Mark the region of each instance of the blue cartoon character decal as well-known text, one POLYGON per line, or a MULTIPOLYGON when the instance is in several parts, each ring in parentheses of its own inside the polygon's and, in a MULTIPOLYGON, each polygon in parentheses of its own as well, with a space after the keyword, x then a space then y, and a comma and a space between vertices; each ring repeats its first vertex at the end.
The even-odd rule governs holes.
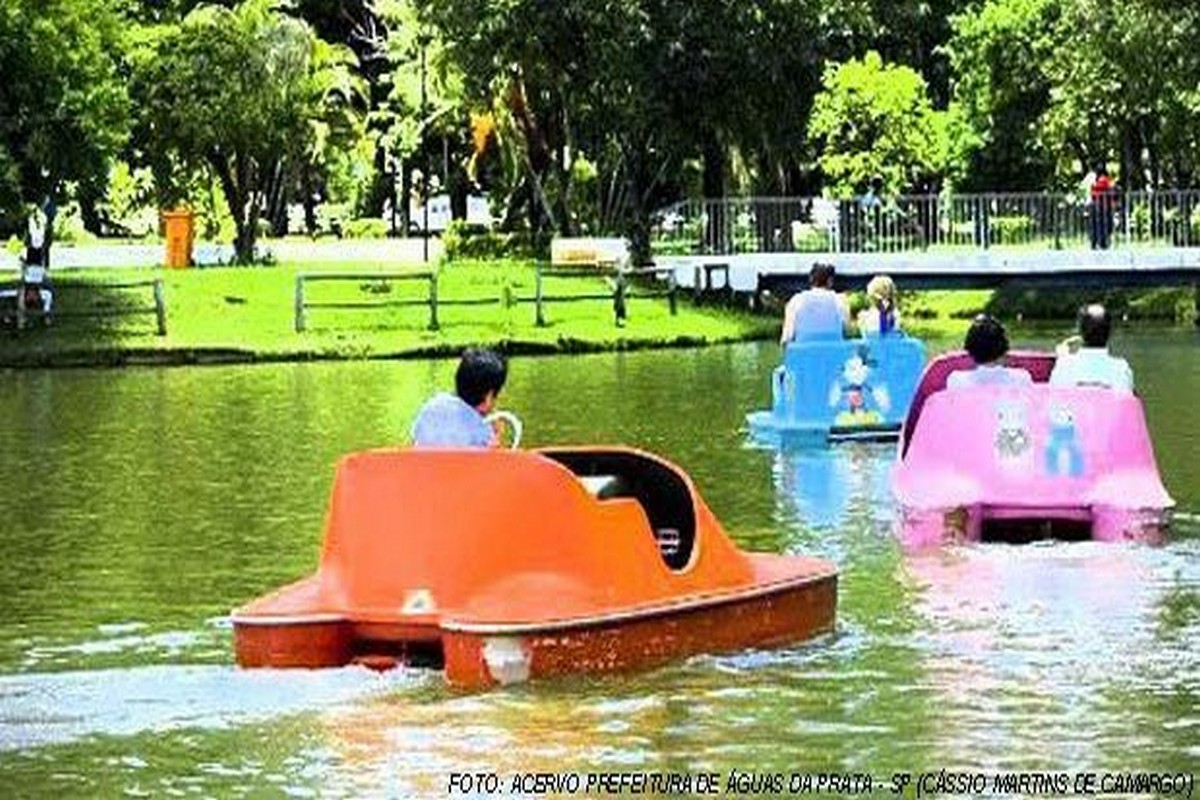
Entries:
POLYGON ((1068 475, 1072 477, 1082 476, 1084 469, 1084 461, 1074 422, 1074 416, 1070 408, 1063 406, 1058 406, 1050 408, 1050 423, 1045 452, 1045 463, 1047 475, 1068 475))
POLYGON ((833 423, 838 426, 855 426, 876 425, 884 423, 884 414, 890 409, 890 398, 885 386, 872 386, 869 381, 871 368, 876 363, 869 358, 869 350, 861 346, 844 364, 841 376, 831 385, 829 396, 829 406, 838 410, 833 423))

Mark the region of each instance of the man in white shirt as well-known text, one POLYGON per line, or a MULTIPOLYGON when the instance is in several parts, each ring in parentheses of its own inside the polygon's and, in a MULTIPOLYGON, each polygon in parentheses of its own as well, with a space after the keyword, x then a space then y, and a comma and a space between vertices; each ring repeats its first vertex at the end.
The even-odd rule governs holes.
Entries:
POLYGON ((1105 308, 1100 304, 1091 304, 1080 308, 1078 322, 1082 347, 1074 352, 1060 350, 1049 380, 1052 385, 1097 385, 1128 392, 1133 390, 1132 372, 1125 359, 1113 356, 1109 353, 1107 345, 1111 330, 1111 324, 1105 308))
POLYGON ((1009 345, 1005 329, 999 321, 988 315, 982 314, 975 318, 966 336, 964 347, 975 363, 975 368, 968 370, 956 370, 947 377, 946 386, 950 388, 978 385, 1032 385, 1032 377, 1028 371, 1018 368, 1011 368, 1003 365, 1003 358, 1008 351, 1009 345))
POLYGON ((796 339, 817 338, 841 338, 850 322, 849 308, 844 298, 833 290, 834 268, 831 264, 816 263, 812 268, 809 276, 810 288, 793 296, 786 304, 780 343, 784 345, 796 339))

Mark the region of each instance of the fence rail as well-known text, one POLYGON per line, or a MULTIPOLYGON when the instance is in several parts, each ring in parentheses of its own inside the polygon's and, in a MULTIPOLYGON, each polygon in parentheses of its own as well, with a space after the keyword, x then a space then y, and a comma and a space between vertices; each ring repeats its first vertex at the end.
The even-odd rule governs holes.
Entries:
POLYGON ((578 267, 555 266, 545 267, 539 262, 536 267, 535 284, 535 294, 534 298, 518 298, 518 302, 527 302, 532 299, 535 304, 535 322, 540 327, 546 325, 544 307, 547 302, 571 302, 593 300, 613 300, 614 323, 621 326, 627 318, 627 301, 633 299, 667 297, 671 315, 677 315, 678 288, 674 268, 649 266, 634 268, 606 267, 578 267), (543 280, 548 277, 602 277, 608 280, 611 291, 604 293, 582 293, 570 295, 547 296, 544 291, 543 280), (665 275, 665 288, 658 290, 650 290, 635 294, 631 293, 630 281, 639 277, 654 279, 665 275))
POLYGON ((612 268, 549 266, 538 263, 535 270, 535 287, 533 296, 518 296, 506 290, 495 297, 447 298, 439 297, 439 277, 437 271, 405 272, 332 273, 303 273, 296 276, 294 303, 294 328, 297 333, 308 330, 308 312, 314 309, 337 310, 374 310, 403 307, 427 306, 429 310, 429 330, 439 330, 438 308, 444 306, 469 306, 534 304, 536 325, 546 325, 545 307, 551 303, 609 300, 613 301, 616 324, 622 324, 627 315, 627 300, 660 297, 667 297, 671 314, 676 315, 678 289, 673 267, 612 268), (313 300, 306 288, 306 283, 348 281, 390 282, 395 281, 425 281, 428 287, 427 296, 396 300, 313 300), (544 279, 553 277, 582 277, 608 280, 610 289, 558 295, 548 294, 544 287, 544 279), (654 278, 663 277, 665 285, 662 289, 649 289, 635 293, 631 287, 637 278, 654 278))
POLYGON ((1077 195, 1046 193, 1011 193, 918 195, 842 200, 814 197, 770 198, 765 197, 683 201, 656 212, 650 241, 654 255, 728 255, 763 252, 866 253, 958 248, 966 250, 1011 247, 1038 247, 1046 249, 1102 249, 1132 247, 1200 247, 1200 189, 1108 193, 1093 200, 1077 195))
MULTIPOLYGON (((45 321, 147 315, 154 314, 157 336, 167 335, 166 302, 162 278, 151 279, 121 282, 87 283, 63 281, 32 283, 17 281, 0 284, 0 302, 10 302, 12 317, 18 330, 24 329, 34 318, 45 321), (99 307, 87 308, 63 307, 63 295, 81 291, 91 292, 151 288, 153 305, 99 307), (39 294, 43 291, 48 292, 53 299, 50 311, 43 307, 29 307, 28 294, 39 292, 38 303, 42 302, 39 294)), ((0 311, 0 315, 7 316, 7 308, 0 311)))

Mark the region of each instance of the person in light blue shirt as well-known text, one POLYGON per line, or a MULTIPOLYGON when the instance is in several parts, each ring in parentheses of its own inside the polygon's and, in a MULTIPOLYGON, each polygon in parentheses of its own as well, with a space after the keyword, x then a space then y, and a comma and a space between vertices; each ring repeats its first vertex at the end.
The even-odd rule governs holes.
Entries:
POLYGON ((1003 360, 1009 349, 1009 343, 1005 329, 999 321, 989 315, 981 314, 974 319, 965 339, 964 348, 971 357, 975 365, 973 369, 953 371, 948 377, 946 384, 948 388, 978 385, 1029 385, 1033 383, 1031 374, 1023 369, 1004 366, 1003 360))
POLYGON ((463 354, 455 375, 456 392, 452 394, 444 392, 433 397, 422 407, 413 425, 412 434, 413 445, 417 447, 460 448, 486 448, 496 445, 497 439, 495 431, 485 418, 493 409, 507 376, 506 362, 501 355, 489 349, 469 348, 463 354))
POLYGON ((1091 385, 1102 386, 1126 392, 1133 392, 1133 378, 1131 369, 1125 359, 1112 356, 1107 347, 1111 326, 1106 310, 1102 304, 1090 304, 1079 309, 1078 322, 1082 347, 1072 353, 1069 349, 1059 352, 1049 382, 1053 385, 1091 385))

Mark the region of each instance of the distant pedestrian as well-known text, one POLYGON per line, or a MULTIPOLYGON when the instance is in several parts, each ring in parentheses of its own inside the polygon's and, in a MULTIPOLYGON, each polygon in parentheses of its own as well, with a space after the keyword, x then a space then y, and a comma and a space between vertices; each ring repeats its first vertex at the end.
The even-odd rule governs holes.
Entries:
POLYGON ((1115 188, 1115 184, 1108 174, 1105 164, 1099 163, 1096 169, 1096 176, 1091 185, 1092 224, 1093 228, 1092 239, 1092 249, 1109 249, 1113 220, 1115 188))

